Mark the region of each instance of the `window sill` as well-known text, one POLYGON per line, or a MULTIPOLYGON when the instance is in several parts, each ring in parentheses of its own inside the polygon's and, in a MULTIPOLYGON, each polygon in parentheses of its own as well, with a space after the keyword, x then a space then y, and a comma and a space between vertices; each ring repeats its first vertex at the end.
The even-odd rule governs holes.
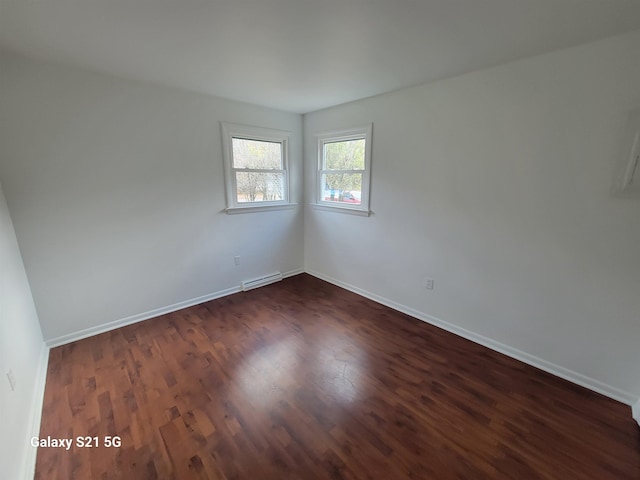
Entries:
POLYGON ((330 205, 320 204, 309 204, 315 210, 336 212, 337 213, 342 213, 354 215, 370 217, 369 216, 373 213, 369 210, 364 210, 347 207, 330 205))
POLYGON ((235 214, 254 213, 266 211, 286 210, 293 209, 298 206, 294 203, 288 203, 286 204, 258 205, 255 205, 243 207, 230 207, 225 209, 225 212, 230 215, 235 214))

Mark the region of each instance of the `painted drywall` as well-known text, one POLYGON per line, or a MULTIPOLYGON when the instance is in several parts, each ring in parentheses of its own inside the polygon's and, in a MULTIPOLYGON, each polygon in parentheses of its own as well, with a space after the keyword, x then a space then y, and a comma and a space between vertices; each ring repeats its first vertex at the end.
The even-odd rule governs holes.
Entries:
POLYGON ((640 251, 640 199, 614 198, 610 192, 620 156, 628 153, 629 145, 621 145, 629 111, 640 106, 640 31, 630 34, 304 115, 306 201, 313 204, 314 174, 317 167, 314 133, 373 122, 371 205, 373 214, 367 218, 307 208, 305 216, 305 268, 312 272, 440 320, 523 353, 522 357, 539 358, 588 381, 630 405, 640 397, 640 251), (427 291, 422 284, 424 276, 435 278, 435 290, 427 291))
POLYGON ((229 289, 248 279, 275 271, 285 272, 303 268, 303 208, 231 216, 224 213, 225 203, 220 121, 291 131, 290 162, 292 200, 302 203, 302 119, 300 115, 149 85, 5 55, 0 58, 3 81, 0 96, 1 123, 0 128, 0 174, 46 341, 229 289), (241 266, 234 266, 234 256, 241 256, 241 266))
POLYGON ((44 344, 36 311, 9 212, 1 186, 0 187, 0 387, 0 462, 3 478, 16 479, 32 477, 35 460, 35 449, 30 448, 29 439, 37 430, 42 403, 43 381, 47 350, 44 344), (12 372, 16 381, 15 389, 11 389, 6 375, 8 371, 12 372))

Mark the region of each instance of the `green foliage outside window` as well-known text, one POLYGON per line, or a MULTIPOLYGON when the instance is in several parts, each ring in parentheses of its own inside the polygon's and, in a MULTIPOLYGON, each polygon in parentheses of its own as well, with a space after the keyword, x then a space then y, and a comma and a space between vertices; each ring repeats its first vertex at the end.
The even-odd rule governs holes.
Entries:
POLYGON ((356 191, 360 192, 362 188, 362 174, 353 171, 365 170, 365 139, 352 140, 324 143, 324 170, 336 170, 336 173, 328 173, 324 174, 325 189, 331 192, 332 200, 342 201, 342 198, 346 192, 356 191))

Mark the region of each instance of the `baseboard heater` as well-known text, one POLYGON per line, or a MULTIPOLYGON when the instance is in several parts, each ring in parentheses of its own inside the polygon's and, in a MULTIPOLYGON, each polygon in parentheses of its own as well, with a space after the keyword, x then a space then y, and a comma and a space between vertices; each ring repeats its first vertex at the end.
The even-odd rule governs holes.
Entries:
POLYGON ((243 291, 247 291, 253 289, 273 283, 274 283, 283 279, 281 272, 276 272, 271 274, 251 280, 243 281, 241 285, 243 291))

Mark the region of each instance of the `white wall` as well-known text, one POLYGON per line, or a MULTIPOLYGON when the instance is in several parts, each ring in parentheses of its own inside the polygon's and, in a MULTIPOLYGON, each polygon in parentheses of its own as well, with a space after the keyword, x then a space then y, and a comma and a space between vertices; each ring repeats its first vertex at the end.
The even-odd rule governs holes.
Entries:
POLYGON ((128 81, 0 54, 0 174, 46 340, 55 338, 237 286, 241 280, 275 270, 306 269, 467 332, 552 367, 630 404, 640 396, 640 354, 635 346, 640 343, 640 244, 639 199, 613 198, 609 193, 617 161, 626 145, 621 145, 627 112, 640 105, 639 32, 305 115, 306 202, 313 201, 315 154, 314 132, 374 122, 371 218, 307 209, 303 228, 302 209, 231 216, 225 215, 219 120, 293 131, 291 156, 293 199, 302 203, 302 121, 299 115, 128 81), (421 279, 427 275, 435 278, 435 291, 424 291, 421 279), (242 266, 233 266, 234 255, 242 256, 242 266))
POLYGON ((628 111, 640 106, 640 32, 626 35, 360 101, 305 115, 306 200, 312 202, 316 160, 314 132, 373 122, 371 218, 307 209, 305 220, 305 267, 309 271, 449 323, 447 327, 486 337, 487 343, 504 344, 505 350, 569 376, 630 404, 640 397, 640 199, 612 198, 609 193, 620 154, 630 145, 621 145, 628 111), (426 292, 421 281, 425 275, 435 278, 435 290, 426 292))
POLYGON ((302 116, 196 94, 143 84, 4 55, 0 60, 3 82, 0 92, 0 146, 0 174, 41 322, 44 339, 48 340, 238 286, 242 280, 278 270, 285 272, 303 268, 303 209, 236 215, 223 213, 225 206, 220 121, 268 127, 293 132, 290 145, 293 201, 302 202, 302 116), (241 255, 241 266, 234 267, 233 256, 241 255))
POLYGON ((0 185, 0 418, 0 462, 3 478, 11 479, 26 478, 33 475, 33 467, 35 459, 35 450, 29 446, 28 440, 37 429, 42 402, 43 382, 47 350, 43 342, 37 315, 9 213, 2 190, 0 185), (10 369, 16 378, 15 390, 11 390, 6 374, 10 369))

